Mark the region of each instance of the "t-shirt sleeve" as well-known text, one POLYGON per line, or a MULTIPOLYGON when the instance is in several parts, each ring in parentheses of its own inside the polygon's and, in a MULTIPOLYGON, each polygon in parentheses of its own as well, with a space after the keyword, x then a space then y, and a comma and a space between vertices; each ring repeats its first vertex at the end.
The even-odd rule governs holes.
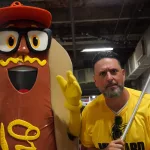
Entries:
POLYGON ((92 142, 92 138, 90 134, 90 130, 89 132, 90 128, 90 125, 88 121, 88 108, 85 108, 82 113, 82 118, 81 131, 80 138, 82 145, 88 148, 94 147, 94 143, 92 142))
MULTIPOLYGON (((147 123, 146 121, 147 125, 147 128, 148 132, 147 130, 148 134, 148 139, 149 137, 148 141, 150 141, 150 94, 148 94, 148 100, 147 98, 148 103, 148 107, 146 119, 147 119, 147 123)), ((150 148, 150 145, 149 146, 150 148)))
POLYGON ((146 94, 145 98, 146 96, 146 100, 148 103, 147 104, 148 108, 147 113, 147 120, 149 125, 148 126, 150 131, 150 94, 146 94))

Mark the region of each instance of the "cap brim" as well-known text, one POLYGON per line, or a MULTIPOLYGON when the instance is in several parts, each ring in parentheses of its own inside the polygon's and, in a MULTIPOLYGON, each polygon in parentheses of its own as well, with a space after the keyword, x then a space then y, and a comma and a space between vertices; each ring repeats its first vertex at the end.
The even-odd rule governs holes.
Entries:
POLYGON ((30 20, 38 22, 48 28, 49 27, 50 27, 52 19, 51 13, 48 11, 47 10, 36 7, 27 6, 21 5, 23 6, 9 7, 0 8, 0 23, 1 25, 10 21, 15 20, 30 20))

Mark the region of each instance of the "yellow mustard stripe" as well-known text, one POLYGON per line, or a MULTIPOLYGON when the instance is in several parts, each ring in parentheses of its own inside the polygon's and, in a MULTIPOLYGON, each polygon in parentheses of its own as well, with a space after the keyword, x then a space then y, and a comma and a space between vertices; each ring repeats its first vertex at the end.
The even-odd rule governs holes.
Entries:
POLYGON ((25 56, 25 59, 23 60, 22 56, 17 57, 19 58, 15 58, 11 57, 6 60, 7 61, 0 60, 0 65, 4 67, 6 66, 11 62, 15 63, 16 64, 20 61, 21 62, 25 62, 29 61, 31 63, 35 62, 36 60, 40 66, 44 66, 47 62, 46 60, 42 60, 42 62, 40 59, 36 58, 30 58, 29 56, 25 56))
POLYGON ((34 150, 38 149, 34 146, 34 143, 29 141, 30 140, 37 140, 35 139, 39 138, 40 134, 40 132, 39 128, 38 128, 27 122, 23 120, 17 119, 13 121, 9 123, 9 124, 7 129, 9 134, 14 138, 18 139, 19 140, 23 140, 27 142, 31 145, 31 147, 27 147, 22 145, 15 145, 15 150, 34 150), (25 135, 19 135, 14 133, 13 131, 13 127, 17 125, 18 127, 18 125, 21 126, 28 128, 27 129, 25 132, 25 135), (36 131, 36 134, 33 136, 28 136, 30 131, 36 131))
POLYGON ((3 123, 1 123, 0 134, 0 145, 2 149, 3 150, 9 150, 7 142, 5 136, 5 132, 3 123))
POLYGON ((12 62, 16 64, 17 63, 20 61, 21 62, 23 62, 22 58, 18 57, 19 58, 13 58, 11 57, 6 60, 7 61, 0 60, 0 65, 4 66, 3 67, 8 65, 10 61, 11 62, 12 62))
POLYGON ((25 56, 24 62, 30 61, 28 62, 32 63, 36 61, 39 63, 37 64, 41 64, 39 65, 44 66, 45 65, 47 61, 46 60, 42 60, 42 62, 40 59, 36 58, 30 58, 29 56, 25 56))
POLYGON ((37 139, 40 135, 40 130, 36 127, 29 123, 23 120, 18 119, 13 121, 8 125, 8 133, 13 137, 20 140, 28 140, 26 141, 30 140, 34 140, 37 139), (20 125, 26 127, 27 129, 25 133, 25 137, 24 135, 19 135, 14 133, 13 130, 13 126, 17 126, 15 125, 20 125), (36 135, 32 136, 28 136, 28 133, 31 131, 35 131, 38 133, 36 135))

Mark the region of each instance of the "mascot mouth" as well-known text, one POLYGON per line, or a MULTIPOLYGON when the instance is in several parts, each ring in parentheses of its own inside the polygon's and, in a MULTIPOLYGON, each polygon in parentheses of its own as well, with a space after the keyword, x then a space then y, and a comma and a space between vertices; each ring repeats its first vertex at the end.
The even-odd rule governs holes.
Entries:
POLYGON ((37 76, 37 68, 30 67, 28 66, 17 66, 19 67, 15 67, 8 70, 8 74, 11 82, 15 88, 17 90, 22 93, 25 93, 32 89, 33 85, 34 86, 37 76))

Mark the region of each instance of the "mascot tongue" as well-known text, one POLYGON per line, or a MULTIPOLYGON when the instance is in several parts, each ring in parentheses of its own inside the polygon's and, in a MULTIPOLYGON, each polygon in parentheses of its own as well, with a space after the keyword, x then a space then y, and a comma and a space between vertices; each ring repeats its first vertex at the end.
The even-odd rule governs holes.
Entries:
POLYGON ((26 89, 20 89, 19 92, 24 93, 28 92, 30 90, 26 89))

